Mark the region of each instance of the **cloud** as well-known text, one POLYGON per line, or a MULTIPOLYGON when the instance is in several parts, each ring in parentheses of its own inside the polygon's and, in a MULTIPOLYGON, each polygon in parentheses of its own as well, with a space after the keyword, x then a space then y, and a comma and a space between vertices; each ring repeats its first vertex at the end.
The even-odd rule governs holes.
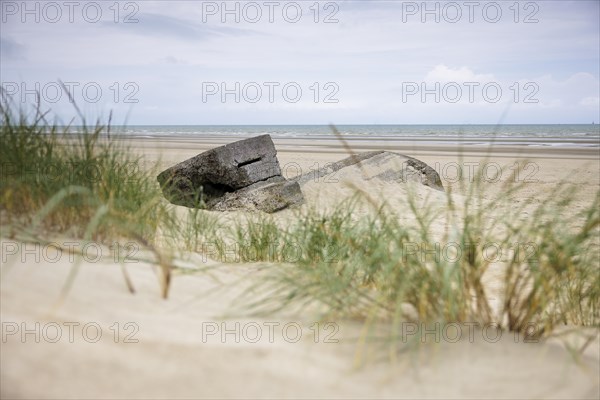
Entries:
POLYGON ((600 98, 598 97, 586 97, 581 100, 579 104, 583 105, 581 106, 586 106, 599 107, 600 105, 600 98))
MULTIPOLYGON (((513 23, 512 2, 501 2, 504 13, 501 23, 491 24, 482 20, 479 6, 474 24, 467 23, 467 12, 459 23, 432 22, 424 23, 419 15, 410 16, 408 23, 403 23, 401 2, 378 1, 372 2, 340 1, 335 17, 340 23, 322 23, 335 9, 321 2, 317 16, 313 2, 302 2, 303 18, 297 23, 288 23, 282 16, 282 6, 275 8, 274 23, 269 23, 267 9, 263 7, 263 17, 259 23, 235 22, 231 16, 224 24, 218 14, 203 22, 200 3, 187 1, 144 1, 135 16, 139 23, 114 23, 110 1, 104 5, 104 20, 94 25, 78 19, 74 24, 22 23, 19 17, 2 26, 0 71, 5 81, 47 82, 56 80, 101 83, 109 100, 115 83, 135 82, 139 87, 139 105, 133 106, 132 122, 143 123, 247 123, 251 121, 317 123, 325 119, 339 123, 402 122, 440 123, 453 122, 496 122, 509 101, 513 102, 515 82, 519 83, 519 103, 511 105, 511 122, 528 122, 590 120, 598 113, 598 2, 539 2, 538 24, 513 23), (312 98, 315 87, 320 87, 320 98, 327 94, 323 86, 331 81, 339 85, 338 104, 330 105, 295 103, 217 104, 214 110, 202 103, 202 82, 256 82, 301 83, 306 101, 312 98), (403 102, 402 82, 452 83, 477 82, 475 103, 467 101, 466 88, 460 103, 450 104, 423 103, 418 95, 413 96, 417 104, 403 102), (489 81, 500 83, 503 95, 499 104, 481 103, 481 88, 489 81), (530 94, 541 101, 531 104, 520 101, 530 94), (528 82, 538 84, 539 92, 534 93, 528 82), (147 105, 158 108, 144 111, 147 105)), ((521 20, 528 11, 521 7, 521 20)))
POLYGON ((10 37, 0 37, 0 55, 3 60, 9 59, 18 60, 25 60, 25 46, 24 46, 10 37))
POLYGON ((493 74, 477 74, 472 70, 465 66, 458 68, 451 68, 441 64, 435 67, 430 71, 429 71, 425 77, 425 81, 430 82, 487 82, 494 81, 495 79, 493 74))
POLYGON ((180 59, 170 55, 161 59, 160 61, 165 63, 175 65, 180 64, 184 65, 189 63, 188 62, 187 60, 180 59))
POLYGON ((253 30, 219 25, 212 25, 204 23, 194 22, 181 18, 145 12, 137 14, 136 17, 139 22, 126 24, 115 24, 112 22, 105 21, 103 26, 117 28, 132 34, 141 35, 148 35, 164 37, 166 36, 181 40, 192 41, 203 40, 215 37, 224 36, 232 36, 253 35, 258 33, 253 30))
MULTIPOLYGON (((591 74, 582 72, 578 72, 569 76, 565 79, 556 79, 553 75, 548 74, 529 80, 538 86, 539 91, 535 96, 540 99, 539 105, 557 108, 561 107, 565 110, 569 110, 579 106, 587 106, 594 105, 594 100, 597 105, 598 97, 597 95, 600 91, 600 83, 599 79, 591 74)), ((520 80, 521 86, 523 88, 526 80, 520 80)))

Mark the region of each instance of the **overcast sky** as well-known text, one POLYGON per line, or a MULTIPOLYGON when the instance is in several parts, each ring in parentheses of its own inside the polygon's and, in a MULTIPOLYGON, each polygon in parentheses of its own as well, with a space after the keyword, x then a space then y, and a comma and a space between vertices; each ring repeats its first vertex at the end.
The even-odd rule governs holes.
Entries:
POLYGON ((33 103, 36 86, 41 91, 44 104, 66 120, 75 114, 58 82, 62 81, 72 89, 74 99, 90 119, 105 116, 113 109, 115 122, 133 124, 387 124, 500 123, 599 123, 600 16, 599 1, 486 1, 428 2, 424 8, 422 2, 384 1, 289 2, 283 1, 234 2, 168 1, 26 2, 1 0, 1 82, 16 102, 33 103))

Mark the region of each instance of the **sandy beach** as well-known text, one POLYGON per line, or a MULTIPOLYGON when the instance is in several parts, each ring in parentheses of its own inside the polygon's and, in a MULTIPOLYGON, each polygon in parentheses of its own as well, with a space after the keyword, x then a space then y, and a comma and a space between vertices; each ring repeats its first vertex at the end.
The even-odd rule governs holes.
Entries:
POLYGON ((0 399, 600 399, 600 1, 391 1, 387 0, 241 1, 178 0, 164 1, 0 1, 0 399))
MULTIPOLYGON (((364 333, 363 321, 348 319, 329 319, 315 312, 287 310, 260 317, 245 315, 238 296, 262 276, 261 263, 229 263, 198 253, 178 253, 169 298, 162 299, 152 254, 141 251, 125 265, 136 293, 128 292, 120 263, 114 262, 114 249, 102 246, 99 257, 82 258, 43 243, 25 243, 2 232, 1 318, 2 322, 1 398, 456 398, 522 399, 527 398, 599 398, 600 348, 598 334, 579 356, 573 357, 560 337, 533 342, 520 335, 479 326, 459 326, 450 340, 444 327, 431 334, 427 343, 414 347, 400 339, 392 346, 364 333), (75 262, 80 270, 67 297, 59 304, 61 289, 75 262), (210 273, 197 271, 211 266, 210 273)), ((551 193, 561 179, 566 179, 580 189, 574 208, 590 206, 600 186, 600 159, 597 146, 527 146, 517 143, 489 146, 405 138, 394 140, 347 140, 354 152, 376 149, 395 151, 423 160, 438 171, 446 189, 462 197, 455 173, 470 174, 477 168, 489 168, 486 197, 497 195, 510 174, 496 166, 511 168, 516 163, 523 168, 524 188, 513 200, 516 206, 529 197, 551 193)), ((347 156, 347 151, 337 139, 274 138, 282 171, 289 178, 347 156)), ((230 137, 210 139, 180 137, 176 139, 131 139, 131 150, 143 157, 144 165, 158 171, 213 147, 233 141, 230 137)), ((337 204, 353 190, 344 186, 345 178, 363 186, 375 199, 384 199, 391 205, 399 204, 406 192, 396 187, 369 186, 355 177, 340 175, 339 183, 313 182, 304 191, 307 207, 325 207, 337 204)), ((67 248, 74 240, 64 237, 50 237, 46 240, 67 248)), ((274 217, 287 221, 295 215, 285 210, 274 217)), ((425 189, 419 195, 435 200, 435 193, 425 189)), ((567 336, 566 342, 580 344, 577 337, 567 336)))

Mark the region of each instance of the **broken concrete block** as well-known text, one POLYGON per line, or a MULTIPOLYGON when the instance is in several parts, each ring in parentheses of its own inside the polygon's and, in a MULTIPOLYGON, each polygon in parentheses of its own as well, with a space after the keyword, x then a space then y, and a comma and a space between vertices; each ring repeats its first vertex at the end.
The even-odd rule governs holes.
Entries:
POLYGON ((384 151, 372 151, 355 154, 334 163, 329 164, 322 168, 303 175, 296 179, 301 186, 310 181, 316 181, 329 175, 333 175, 341 169, 355 165, 359 166, 366 180, 377 178, 387 182, 398 182, 415 181, 438 190, 444 191, 444 187, 437 171, 425 163, 417 159, 397 153, 384 151))
POLYGON ((212 209, 220 211, 239 209, 255 209, 269 213, 276 212, 291 206, 303 203, 304 199, 298 182, 289 181, 282 177, 278 176, 259 182, 237 191, 225 194, 221 199, 212 205, 212 209))
POLYGON ((205 152, 182 162, 160 173, 157 177, 165 197, 174 204, 195 208, 199 207, 222 210, 246 208, 274 212, 291 205, 302 203, 303 198, 299 185, 288 182, 282 177, 273 142, 269 135, 263 135, 228 144, 205 152))

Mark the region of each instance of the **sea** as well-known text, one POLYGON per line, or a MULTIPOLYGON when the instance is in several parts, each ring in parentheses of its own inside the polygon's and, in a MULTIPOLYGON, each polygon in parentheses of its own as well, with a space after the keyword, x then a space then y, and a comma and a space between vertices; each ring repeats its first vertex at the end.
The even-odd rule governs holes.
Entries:
POLYGON ((408 138, 412 140, 442 141, 447 143, 453 141, 472 144, 485 144, 493 141, 499 144, 514 144, 538 146, 561 146, 600 147, 600 124, 504 124, 502 125, 338 125, 334 127, 326 125, 133 125, 122 127, 112 127, 111 132, 116 136, 143 138, 166 138, 170 137, 193 138, 217 138, 221 137, 242 138, 268 134, 275 138, 337 139, 336 131, 345 138, 368 140, 372 139, 385 140, 408 138))
MULTIPOLYGON (((267 134, 275 139, 296 138, 301 139, 306 138, 314 140, 337 140, 340 135, 347 140, 402 140, 469 144, 473 145, 482 144, 510 145, 515 144, 529 146, 557 146, 600 147, 600 124, 529 124, 527 125, 338 125, 334 126, 328 125, 143 125, 111 126, 110 135, 115 138, 154 139, 217 139, 229 138, 233 140, 267 134)), ((78 134, 82 132, 82 128, 78 126, 71 126, 66 129, 70 134, 78 134)))

